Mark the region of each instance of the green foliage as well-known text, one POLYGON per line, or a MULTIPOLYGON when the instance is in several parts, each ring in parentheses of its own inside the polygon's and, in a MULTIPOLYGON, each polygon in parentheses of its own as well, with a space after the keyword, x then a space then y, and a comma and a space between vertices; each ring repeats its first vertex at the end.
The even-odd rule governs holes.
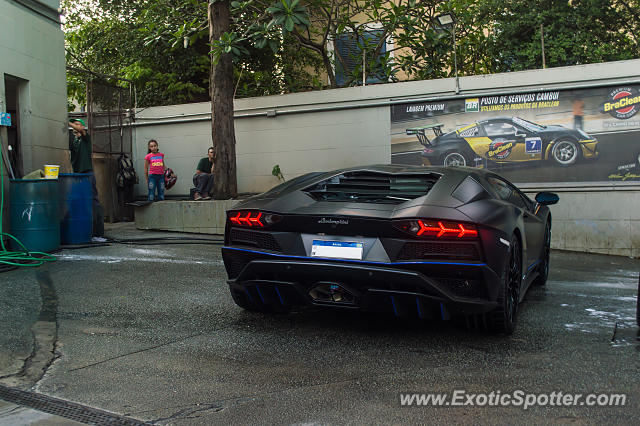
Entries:
POLYGON ((285 181, 285 179, 280 169, 279 165, 275 165, 272 170, 272 174, 275 178, 276 177, 283 182, 285 181))
MULTIPOLYGON (((316 89, 336 85, 334 69, 345 61, 330 46, 341 34, 352 33, 360 42, 366 61, 356 58, 356 66, 347 77, 347 85, 361 84, 363 67, 367 76, 376 75, 389 82, 404 79, 430 79, 452 76, 454 71, 452 31, 438 30, 434 17, 443 12, 453 12, 457 19, 455 27, 458 75, 468 75, 542 68, 540 24, 543 26, 546 63, 548 67, 636 58, 640 53, 637 35, 640 30, 640 0, 575 0, 569 1, 535 0, 235 0, 230 2, 230 30, 210 43, 207 21, 207 2, 202 0, 62 0, 62 6, 67 10, 65 27, 68 65, 130 80, 137 86, 139 106, 169 104, 208 100, 210 64, 225 54, 232 56, 234 63, 233 79, 237 97, 266 95, 316 89), (381 51, 382 43, 366 41, 364 34, 374 27, 390 42, 385 53, 381 51)), ((69 96, 83 102, 85 94, 83 78, 70 75, 68 82, 69 96)), ((118 85, 127 86, 126 80, 118 85)))
MULTIPOLYGON (((273 0, 231 1, 231 30, 210 44, 207 18, 207 2, 200 0, 116 0, 62 0, 62 6, 66 10, 65 27, 68 65, 102 74, 116 76, 132 81, 137 90, 139 106, 171 104, 209 100, 209 78, 212 57, 215 61, 223 54, 233 55, 238 96, 259 96, 314 88, 319 60, 313 52, 284 44, 293 40, 289 34, 283 36, 281 29, 272 22, 274 17, 266 11, 273 0)), ((85 92, 84 78, 70 74, 68 81, 69 97, 84 103, 85 92)), ((295 24, 304 27, 303 7, 288 0, 283 0, 282 9, 295 24)), ((119 80, 118 85, 127 87, 129 82, 119 80)))
POLYGON ((487 56, 491 57, 493 62, 491 71, 498 72, 542 68, 541 25, 543 25, 546 67, 552 67, 636 58, 640 53, 637 34, 640 29, 640 21, 638 12, 640 4, 637 0, 614 0, 607 2, 596 0, 557 1, 551 0, 485 0, 479 9, 488 25, 490 32, 487 38, 487 56))
POLYGON ((276 26, 281 27, 284 33, 293 31, 296 25, 305 28, 311 26, 307 16, 307 11, 306 7, 300 4, 300 0, 281 0, 266 10, 273 16, 270 26, 276 26))

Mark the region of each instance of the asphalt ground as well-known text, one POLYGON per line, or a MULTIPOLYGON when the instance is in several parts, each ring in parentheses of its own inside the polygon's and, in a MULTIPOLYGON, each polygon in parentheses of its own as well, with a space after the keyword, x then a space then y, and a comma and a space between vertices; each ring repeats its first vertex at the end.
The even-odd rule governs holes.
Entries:
MULTIPOLYGON (((0 384, 92 407, 154 424, 263 424, 534 423, 588 423, 633 424, 640 416, 640 343, 635 319, 640 260, 621 257, 552 251, 550 280, 545 288, 531 288, 521 307, 516 332, 510 337, 467 331, 450 322, 422 322, 383 315, 301 309, 286 315, 248 313, 235 306, 229 294, 218 245, 166 244, 150 246, 115 245, 62 251, 57 262, 35 269, 21 269, 0 274, 0 384), (483 402, 482 394, 512 394, 518 390, 525 394, 582 394, 582 400, 573 406, 494 406, 483 402), (401 406, 400 393, 443 393, 450 403, 456 391, 474 395, 475 405, 401 406), (581 406, 588 394, 626 394, 625 406, 581 406)), ((43 418, 40 412, 0 403, 0 424, 64 423, 64 417, 43 418)), ((107 234, 114 237, 180 236, 176 234, 137 231, 130 224, 108 227, 107 234)), ((467 396, 457 401, 468 403, 467 396)))

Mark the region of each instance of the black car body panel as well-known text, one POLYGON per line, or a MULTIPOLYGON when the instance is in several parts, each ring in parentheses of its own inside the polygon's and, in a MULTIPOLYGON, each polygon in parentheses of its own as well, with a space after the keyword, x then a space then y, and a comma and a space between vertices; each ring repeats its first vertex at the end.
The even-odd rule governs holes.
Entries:
POLYGON ((466 167, 426 167, 379 165, 306 175, 242 202, 228 212, 222 254, 234 300, 242 306, 306 304, 366 310, 387 311, 400 315, 407 312, 420 317, 444 317, 492 311, 496 306, 496 299, 506 271, 510 239, 519 238, 522 248, 522 298, 527 287, 538 273, 546 223, 551 221, 548 207, 531 200, 501 177, 489 171, 466 167), (343 258, 314 255, 314 250, 337 250, 350 254, 343 258), (339 300, 324 300, 324 289, 340 292, 339 300), (416 223, 422 231, 428 229, 432 236, 416 235, 416 223))

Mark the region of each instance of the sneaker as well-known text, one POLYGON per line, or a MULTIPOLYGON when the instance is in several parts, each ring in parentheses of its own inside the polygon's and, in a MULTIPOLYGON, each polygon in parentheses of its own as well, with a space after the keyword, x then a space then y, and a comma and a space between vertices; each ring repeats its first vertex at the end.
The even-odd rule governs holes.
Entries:
POLYGON ((202 199, 203 198, 200 194, 196 192, 194 195, 194 201, 198 201, 202 199))
POLYGON ((205 195, 207 196, 204 196, 203 195, 202 200, 211 200, 212 198, 211 196, 205 195))
POLYGON ((94 236, 93 238, 92 236, 91 242, 98 243, 103 243, 109 241, 106 238, 98 236, 94 236))

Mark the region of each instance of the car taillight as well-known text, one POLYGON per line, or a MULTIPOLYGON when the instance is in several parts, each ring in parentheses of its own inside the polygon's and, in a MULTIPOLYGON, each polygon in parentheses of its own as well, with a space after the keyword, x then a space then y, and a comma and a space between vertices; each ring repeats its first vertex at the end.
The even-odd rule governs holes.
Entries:
POLYGON ((397 228, 403 231, 419 237, 454 238, 478 238, 478 232, 475 225, 465 223, 430 219, 411 219, 409 220, 399 221, 394 224, 397 228))
POLYGON ((232 226, 262 228, 267 227, 281 220, 283 218, 279 215, 259 211, 247 210, 243 210, 239 211, 231 211, 227 213, 228 217, 228 220, 232 226))

